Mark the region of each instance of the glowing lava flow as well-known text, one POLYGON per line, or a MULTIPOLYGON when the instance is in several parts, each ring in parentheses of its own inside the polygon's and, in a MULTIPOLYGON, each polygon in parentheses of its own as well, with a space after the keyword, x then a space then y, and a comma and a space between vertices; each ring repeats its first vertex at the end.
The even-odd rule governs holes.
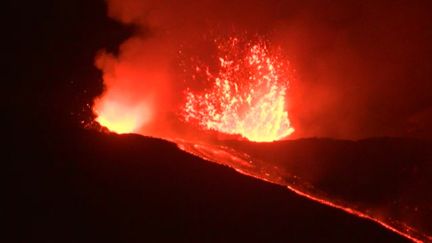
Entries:
POLYGON ((204 82, 209 83, 211 87, 201 92, 196 92, 190 89, 186 90, 186 103, 184 109, 184 121, 195 123, 205 129, 218 131, 223 133, 240 135, 251 141, 273 141, 281 139, 293 133, 294 129, 290 123, 286 109, 286 93, 288 86, 288 80, 284 72, 285 64, 275 55, 271 55, 265 43, 260 41, 254 44, 244 43, 236 38, 230 38, 229 40, 218 45, 219 65, 218 70, 215 74, 211 73, 209 68, 197 66, 195 77, 203 74, 204 82))

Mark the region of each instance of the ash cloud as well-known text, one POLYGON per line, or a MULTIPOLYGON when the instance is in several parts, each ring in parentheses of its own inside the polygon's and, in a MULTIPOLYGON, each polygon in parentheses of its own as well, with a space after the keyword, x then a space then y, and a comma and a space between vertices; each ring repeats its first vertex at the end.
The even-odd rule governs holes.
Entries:
POLYGON ((122 23, 135 26, 137 32, 122 44, 118 55, 102 52, 96 59, 96 64, 104 73, 105 92, 101 97, 118 97, 126 107, 134 107, 144 102, 148 105, 146 113, 150 122, 139 128, 139 132, 147 135, 164 136, 179 129, 174 118, 183 87, 179 82, 177 66, 179 47, 186 45, 202 53, 210 51, 200 44, 205 36, 223 36, 238 32, 243 32, 266 36, 272 44, 280 46, 295 69, 295 78, 291 83, 287 98, 290 118, 296 130, 293 138, 314 136, 356 139, 373 136, 409 136, 432 137, 432 130, 429 126, 432 122, 432 45, 432 18, 429 13, 430 1, 290 1, 275 0, 265 1, 228 0, 181 1, 108 0, 108 14, 122 23))

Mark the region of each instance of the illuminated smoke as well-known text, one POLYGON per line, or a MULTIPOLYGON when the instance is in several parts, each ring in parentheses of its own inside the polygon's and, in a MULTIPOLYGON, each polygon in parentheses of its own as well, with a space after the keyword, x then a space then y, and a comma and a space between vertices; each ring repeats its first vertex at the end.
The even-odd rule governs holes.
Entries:
MULTIPOLYGON (((431 77, 429 57, 430 49, 430 14, 427 8, 416 2, 409 2, 406 6, 395 3, 390 4, 380 1, 301 1, 213 0, 199 1, 169 0, 165 1, 147 0, 107 0, 109 16, 132 27, 136 31, 116 51, 97 56, 97 65, 104 75, 105 91, 94 106, 96 114, 112 125, 132 118, 137 122, 126 122, 130 128, 121 130, 156 136, 163 132, 170 136, 184 125, 175 123, 171 115, 182 105, 179 99, 184 89, 175 66, 178 52, 184 44, 195 47, 199 53, 208 54, 209 50, 198 45, 205 38, 234 36, 245 32, 262 37, 272 46, 278 46, 296 69, 296 79, 287 91, 288 96, 289 119, 297 130, 289 138, 309 137, 313 136, 354 139, 376 136, 402 136, 407 134, 424 136, 430 129, 431 105, 430 101, 431 77), (104 110, 109 107, 109 103, 116 104, 118 115, 125 117, 113 120, 104 110)), ((196 94, 212 88, 192 85, 187 85, 196 94)))
POLYGON ((170 85, 172 79, 169 67, 169 51, 166 44, 161 41, 147 40, 142 37, 137 37, 127 40, 121 47, 121 54, 117 56, 102 52, 96 57, 96 66, 104 71, 103 79, 104 79, 105 90, 103 94, 95 100, 93 109, 95 113, 97 122, 111 131, 118 133, 138 133, 146 135, 157 134, 154 132, 162 127, 165 121, 164 116, 167 114, 171 104, 170 85))
POLYGON ((255 43, 243 43, 239 39, 234 37, 217 45, 218 52, 219 66, 217 73, 211 73, 209 66, 196 66, 196 73, 191 77, 195 79, 202 77, 205 83, 210 83, 210 87, 201 92, 196 92, 191 88, 186 91, 186 101, 183 113, 186 122, 194 122, 203 128, 229 134, 238 134, 252 141, 272 141, 281 139, 291 134, 294 130, 290 123, 286 109, 286 93, 288 86, 288 80, 284 71, 286 64, 276 56, 271 55, 266 45, 263 41, 255 43))

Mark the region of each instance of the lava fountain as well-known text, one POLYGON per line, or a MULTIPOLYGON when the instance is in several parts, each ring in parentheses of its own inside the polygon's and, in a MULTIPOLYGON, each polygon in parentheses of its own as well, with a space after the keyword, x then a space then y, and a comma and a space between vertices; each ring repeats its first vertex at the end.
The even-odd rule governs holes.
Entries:
POLYGON ((185 121, 191 123, 196 124, 205 129, 214 130, 222 133, 240 135, 251 141, 264 142, 279 140, 293 133, 294 129, 291 125, 286 108, 286 94, 289 82, 286 70, 288 65, 278 55, 272 55, 264 41, 253 43, 242 41, 238 38, 232 37, 227 40, 217 43, 218 59, 218 67, 216 72, 212 73, 209 67, 204 65, 195 67, 196 73, 192 74, 192 79, 200 79, 210 87, 201 92, 194 91, 192 87, 185 91, 186 99, 182 114, 185 121))

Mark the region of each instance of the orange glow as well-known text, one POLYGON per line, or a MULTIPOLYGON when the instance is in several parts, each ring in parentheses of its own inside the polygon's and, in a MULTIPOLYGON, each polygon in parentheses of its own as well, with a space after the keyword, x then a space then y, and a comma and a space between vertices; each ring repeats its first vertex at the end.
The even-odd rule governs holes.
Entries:
POLYGON ((182 150, 192 154, 205 160, 220 164, 230 167, 242 174, 275 184, 283 186, 297 194, 306 198, 328 206, 342 210, 350 214, 376 222, 387 229, 399 234, 416 243, 427 242, 432 242, 432 237, 421 232, 405 223, 390 217, 384 217, 378 214, 374 214, 367 210, 363 211, 356 209, 356 205, 351 205, 341 200, 330 199, 328 195, 320 193, 307 183, 303 184, 297 180, 300 177, 295 176, 291 178, 292 175, 288 174, 282 169, 276 166, 269 161, 265 161, 252 156, 246 152, 227 145, 215 144, 197 143, 184 140, 176 140, 177 146, 182 150), (419 239, 424 238, 425 240, 419 239))
POLYGON ((186 90, 186 103, 184 107, 184 117, 185 121, 198 124, 201 128, 218 131, 224 133, 241 135, 249 140, 262 142, 279 140, 293 133, 295 129, 291 126, 286 107, 286 94, 288 87, 288 80, 285 73, 286 65, 277 55, 272 55, 264 42, 251 43, 242 41, 237 38, 230 38, 229 40, 218 44, 219 65, 217 72, 212 73, 209 67, 196 66, 196 77, 202 75, 205 82, 210 84, 210 88, 200 92, 190 89, 186 90))
POLYGON ((94 110, 97 116, 96 121, 101 125, 105 127, 111 131, 119 134, 137 132, 145 123, 149 121, 150 116, 150 112, 145 104, 140 104, 133 107, 121 103, 108 100, 104 98, 103 103, 97 103, 94 110))

